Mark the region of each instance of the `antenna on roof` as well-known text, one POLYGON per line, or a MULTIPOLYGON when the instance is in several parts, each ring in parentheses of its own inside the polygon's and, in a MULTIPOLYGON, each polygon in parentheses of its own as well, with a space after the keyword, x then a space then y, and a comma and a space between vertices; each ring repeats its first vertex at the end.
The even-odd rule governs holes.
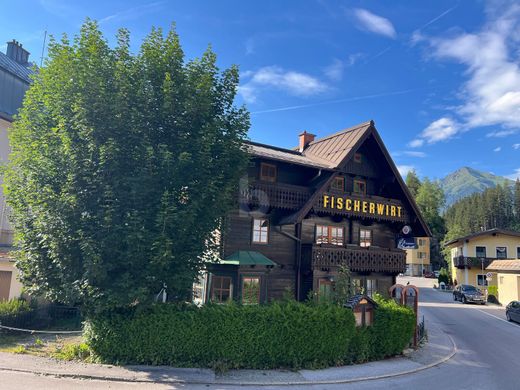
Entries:
POLYGON ((47 30, 46 28, 44 35, 44 39, 43 42, 41 58, 40 65, 40 67, 42 67, 44 55, 46 42, 47 30))

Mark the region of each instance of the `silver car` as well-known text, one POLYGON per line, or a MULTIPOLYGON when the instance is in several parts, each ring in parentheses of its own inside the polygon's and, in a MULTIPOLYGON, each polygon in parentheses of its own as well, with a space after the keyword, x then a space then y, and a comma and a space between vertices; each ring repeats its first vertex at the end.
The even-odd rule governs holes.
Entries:
POLYGON ((470 302, 482 304, 482 305, 486 304, 486 299, 484 294, 478 289, 472 285, 468 285, 462 284, 464 285, 458 285, 453 292, 453 298, 456 302, 458 300, 464 303, 470 303, 470 302))

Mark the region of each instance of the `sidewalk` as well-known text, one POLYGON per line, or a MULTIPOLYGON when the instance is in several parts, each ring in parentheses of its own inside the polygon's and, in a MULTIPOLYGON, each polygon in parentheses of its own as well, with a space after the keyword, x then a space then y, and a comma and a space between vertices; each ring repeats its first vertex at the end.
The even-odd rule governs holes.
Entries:
POLYGON ((260 386, 275 385, 300 385, 346 383, 379 379, 408 374, 424 370, 442 364, 455 355, 456 347, 450 336, 444 333, 439 328, 433 327, 427 329, 429 339, 428 343, 417 351, 413 351, 403 356, 370 363, 317 370, 284 371, 280 370, 231 370, 221 375, 216 375, 212 370, 206 369, 181 368, 145 366, 118 366, 61 361, 48 358, 40 358, 35 356, 0 353, 0 370, 31 373, 63 377, 129 382, 182 383, 191 384, 248 385, 260 386))

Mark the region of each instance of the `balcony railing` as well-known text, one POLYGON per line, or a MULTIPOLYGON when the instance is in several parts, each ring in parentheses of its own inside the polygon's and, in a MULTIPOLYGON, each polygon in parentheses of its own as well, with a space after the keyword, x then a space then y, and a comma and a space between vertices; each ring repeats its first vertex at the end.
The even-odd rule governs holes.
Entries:
POLYGON ((493 261, 497 258, 470 257, 462 256, 458 256, 453 258, 454 266, 457 268, 462 269, 466 268, 471 269, 472 267, 477 268, 482 268, 483 264, 484 269, 493 261))
POLYGON ((406 252, 398 249, 389 249, 369 247, 370 248, 354 247, 329 247, 313 246, 312 253, 312 264, 314 269, 327 268, 336 268, 343 265, 348 267, 350 271, 357 272, 383 272, 400 273, 406 271, 406 252))
POLYGON ((306 187, 293 185, 282 183, 274 183, 254 182, 240 189, 240 202, 252 205, 258 206, 273 207, 289 209, 300 209, 307 201, 311 195, 311 190, 306 187))

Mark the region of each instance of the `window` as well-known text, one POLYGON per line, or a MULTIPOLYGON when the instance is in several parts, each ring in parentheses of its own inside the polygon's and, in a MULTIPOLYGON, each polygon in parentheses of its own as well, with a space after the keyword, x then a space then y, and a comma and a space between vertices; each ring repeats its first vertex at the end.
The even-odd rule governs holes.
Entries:
POLYGON ((487 286, 488 284, 485 274, 477 274, 477 286, 487 286))
POLYGON ((343 245, 344 239, 344 231, 343 227, 333 226, 320 225, 316 225, 316 244, 324 244, 343 245))
POLYGON ((496 258, 499 259, 507 259, 507 248, 505 247, 496 247, 496 258))
POLYGON ((364 195, 366 195, 366 182, 362 180, 355 179, 353 183, 353 193, 364 195))
POLYGON ((332 283, 329 278, 321 278, 319 279, 318 280, 318 284, 319 298, 322 299, 330 298, 333 290, 332 283))
POLYGON ((351 279, 351 281, 354 293, 356 294, 360 294, 363 292, 362 283, 361 279, 355 278, 353 279, 351 279))
POLYGON ((334 178, 331 185, 331 189, 342 191, 344 191, 345 185, 345 178, 341 176, 338 176, 334 178))
POLYGON ((367 247, 371 246, 372 242, 372 234, 371 230, 364 229, 360 229, 360 236, 359 245, 362 247, 367 247))
POLYGON ((253 233, 252 242, 255 243, 267 244, 268 242, 269 224, 268 220, 264 219, 256 219, 256 217, 253 221, 253 233))
POLYGON ((476 249, 476 257, 481 258, 485 258, 486 256, 486 247, 481 246, 477 246, 476 249))
POLYGON ((418 252, 418 258, 421 259, 426 259, 426 252, 418 252))
POLYGON ((418 239, 418 246, 423 246, 424 244, 424 240, 422 239, 418 239))
POLYGON ((517 257, 516 255, 517 259, 520 259, 520 247, 517 247, 517 257))
POLYGON ((260 166, 260 180, 271 182, 276 182, 277 170, 275 165, 265 163, 261 163, 260 166))
POLYGON ((358 163, 362 163, 362 157, 361 153, 355 153, 354 156, 354 162, 358 163))
POLYGON ((366 279, 366 295, 369 295, 367 296, 372 297, 373 295, 373 293, 377 292, 377 279, 366 279))
POLYGON ((260 304, 260 277, 256 276, 242 276, 242 304, 260 304))
POLYGON ((231 277, 212 275, 211 301, 217 303, 224 303, 231 299, 232 295, 232 281, 231 277))

